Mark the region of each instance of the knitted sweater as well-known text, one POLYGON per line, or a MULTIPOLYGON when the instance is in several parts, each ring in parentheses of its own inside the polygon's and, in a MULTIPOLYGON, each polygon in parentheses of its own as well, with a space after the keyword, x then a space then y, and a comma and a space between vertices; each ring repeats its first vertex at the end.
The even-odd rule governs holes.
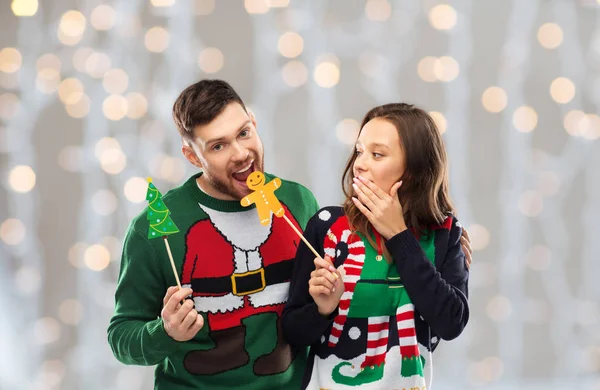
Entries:
MULTIPOLYGON (((260 224, 255 207, 243 208, 238 201, 223 201, 211 197, 199 189, 196 181, 198 174, 179 187, 168 192, 163 198, 180 233, 169 235, 168 240, 182 285, 192 288, 196 310, 204 317, 205 325, 194 338, 186 342, 177 342, 166 334, 160 315, 167 288, 176 284, 163 239, 147 239, 148 223, 145 210, 132 220, 125 239, 115 300, 115 311, 108 329, 108 340, 115 356, 124 364, 155 365, 155 389, 230 389, 242 387, 246 389, 295 388, 300 386, 306 355, 306 348, 293 348, 283 340, 280 317, 288 295, 293 261, 300 239, 282 218, 274 218, 266 227, 260 224)), ((288 217, 301 231, 319 206, 310 191, 296 183, 284 181, 276 194, 286 211, 288 217)), ((272 180, 273 176, 266 174, 267 180, 272 180)))
POLYGON ((424 371, 428 371, 427 359, 441 339, 450 340, 457 337, 465 327, 469 317, 468 301, 468 272, 460 243, 461 227, 456 218, 450 217, 442 225, 429 227, 426 234, 418 238, 408 229, 385 242, 394 262, 390 264, 378 257, 377 252, 362 234, 352 232, 341 207, 327 207, 318 212, 309 222, 305 231, 305 238, 323 255, 330 254, 336 267, 344 265, 344 291, 337 309, 328 318, 319 314, 317 306, 308 291, 308 282, 314 267, 312 252, 302 242, 297 252, 290 289, 290 296, 283 313, 283 328, 286 339, 296 347, 311 346, 302 386, 305 389, 352 389, 423 389, 427 388, 424 371))

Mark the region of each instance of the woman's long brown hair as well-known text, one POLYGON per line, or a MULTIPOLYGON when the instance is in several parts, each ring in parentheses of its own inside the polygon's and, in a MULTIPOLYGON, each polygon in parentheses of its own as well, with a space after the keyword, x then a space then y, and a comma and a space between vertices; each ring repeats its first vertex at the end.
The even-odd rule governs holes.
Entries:
MULTIPOLYGON (((392 103, 373 108, 365 116, 360 127, 361 131, 368 122, 376 118, 387 120, 397 129, 399 135, 401 147, 405 154, 406 162, 406 168, 402 178, 396 178, 404 181, 398 192, 399 198, 403 208, 404 219, 408 227, 413 228, 418 235, 423 234, 428 226, 442 224, 449 214, 453 213, 454 209, 449 192, 448 166, 447 157, 442 137, 433 120, 427 112, 415 106, 403 103, 392 103)), ((346 165, 342 179, 342 186, 346 199, 343 205, 344 211, 353 230, 362 233, 375 248, 376 246, 371 237, 372 228, 367 218, 355 205, 352 200, 353 192, 353 168, 356 158, 356 154, 354 150, 346 165)), ((391 262, 389 254, 385 249, 385 259, 391 262)))

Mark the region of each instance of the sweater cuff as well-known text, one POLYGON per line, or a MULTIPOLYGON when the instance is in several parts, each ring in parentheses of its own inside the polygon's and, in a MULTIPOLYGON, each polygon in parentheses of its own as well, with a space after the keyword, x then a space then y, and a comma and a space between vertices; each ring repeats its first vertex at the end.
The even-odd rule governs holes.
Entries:
POLYGON ((403 232, 399 233, 391 238, 386 242, 386 247, 394 259, 395 262, 401 267, 406 259, 411 256, 421 254, 422 249, 419 243, 410 230, 406 228, 403 232))
POLYGON ((155 350, 159 351, 165 354, 165 356, 170 356, 173 351, 177 350, 179 342, 170 337, 166 332, 163 325, 162 318, 159 318, 155 320, 148 323, 148 332, 151 344, 155 350))
POLYGON ((338 307, 329 315, 325 316, 319 313, 317 304, 314 301, 307 306, 307 311, 312 319, 313 325, 314 326, 325 331, 327 328, 333 321, 335 317, 338 313, 338 307))
POLYGON ((314 305, 314 309, 317 313, 321 319, 323 319, 328 322, 328 323, 333 321, 338 314, 339 312, 339 306, 335 308, 333 312, 326 316, 320 313, 319 314, 318 307, 314 302, 310 304, 313 305, 314 305))
POLYGON ((335 318, 339 313, 339 305, 329 316, 325 317, 328 321, 333 321, 335 318))

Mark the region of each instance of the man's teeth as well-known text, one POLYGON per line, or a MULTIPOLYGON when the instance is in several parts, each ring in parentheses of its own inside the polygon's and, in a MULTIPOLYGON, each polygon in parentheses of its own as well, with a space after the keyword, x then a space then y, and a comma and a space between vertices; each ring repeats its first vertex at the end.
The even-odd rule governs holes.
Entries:
POLYGON ((236 173, 242 173, 246 171, 252 167, 252 162, 248 167, 242 170, 235 172, 236 173))

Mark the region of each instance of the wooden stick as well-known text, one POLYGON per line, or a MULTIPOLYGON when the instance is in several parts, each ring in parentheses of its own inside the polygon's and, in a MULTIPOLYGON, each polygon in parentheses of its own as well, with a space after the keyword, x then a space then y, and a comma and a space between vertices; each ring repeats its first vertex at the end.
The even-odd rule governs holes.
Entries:
MULTIPOLYGON (((292 228, 296 233, 302 240, 319 259, 323 260, 323 258, 319 254, 306 239, 294 225, 285 214, 283 214, 283 218, 289 223, 292 228)), ((338 278, 337 274, 335 272, 331 272, 336 279, 338 278)))
POLYGON ((304 237, 300 231, 298 231, 298 230, 288 218, 284 213, 283 217, 297 234, 311 250, 315 255, 317 257, 321 259, 323 258, 318 254, 318 253, 312 246, 304 237))
POLYGON ((165 244, 170 260, 173 272, 176 279, 177 284, 180 290, 182 289, 181 284, 179 278, 174 262, 170 248, 168 241, 167 236, 163 236, 163 237, 165 244))
MULTIPOLYGON (((321 259, 323 259, 319 254, 313 247, 305 238, 302 234, 293 224, 284 213, 283 217, 292 228, 303 241, 315 255, 317 257, 321 259)), ((332 272, 332 273, 337 280, 338 276, 335 272, 332 272)))

